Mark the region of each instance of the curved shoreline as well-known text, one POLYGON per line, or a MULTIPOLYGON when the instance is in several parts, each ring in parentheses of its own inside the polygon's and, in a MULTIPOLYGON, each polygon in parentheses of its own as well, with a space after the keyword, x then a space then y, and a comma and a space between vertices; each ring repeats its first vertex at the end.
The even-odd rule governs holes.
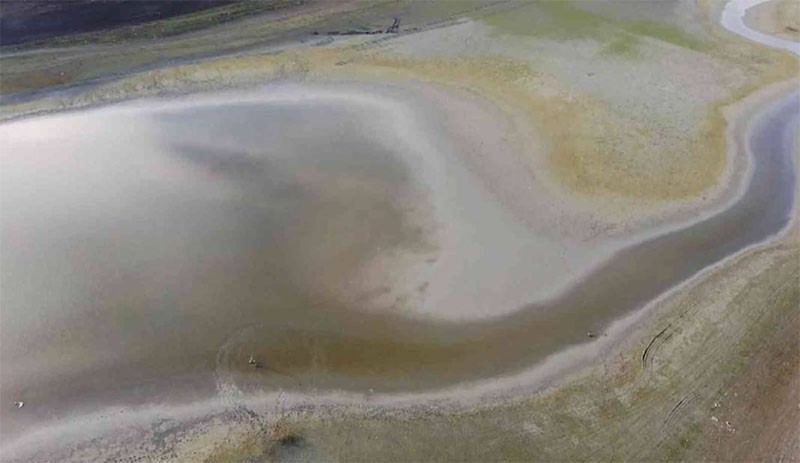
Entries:
POLYGON ((745 24, 752 29, 789 40, 800 41, 800 20, 800 6, 790 0, 769 0, 766 2, 755 6, 748 9, 745 14, 744 19, 745 24), (791 18, 795 18, 795 22, 792 22, 791 18))
MULTIPOLYGON (((799 95, 794 94, 772 104, 754 122, 761 131, 755 134, 760 145, 757 150, 776 154, 774 158, 759 159, 747 191, 735 205, 718 215, 677 232, 669 233, 624 250, 576 285, 569 292, 553 301, 555 308, 546 303, 536 305, 501 318, 483 322, 457 323, 460 339, 474 337, 482 355, 490 364, 471 363, 469 344, 454 339, 446 323, 440 323, 442 332, 426 330, 425 324, 412 323, 405 336, 399 335, 396 339, 415 339, 429 346, 444 338, 456 346, 453 357, 445 356, 450 373, 462 358, 466 363, 465 371, 490 368, 491 372, 480 376, 495 378, 517 370, 528 370, 523 365, 530 365, 530 352, 536 352, 536 340, 529 335, 543 324, 554 332, 559 321, 552 318, 567 318, 572 326, 572 344, 582 344, 586 331, 592 331, 633 314, 675 288, 691 280, 694 275, 781 232, 789 222, 794 193, 794 173, 787 163, 791 163, 791 152, 785 144, 778 150, 762 150, 773 139, 785 141, 784 133, 792 127, 799 95), (640 261, 664 263, 673 272, 661 281, 643 281, 645 277, 635 264, 640 261), (704 251, 713 250, 711 261, 693 262, 675 250, 688 244, 704 251), (616 306, 614 311, 598 314, 596 306, 607 298, 627 293, 624 299, 629 306, 616 306), (724 245, 717 244, 717 230, 734 229, 736 236, 724 245), (783 126, 764 127, 763 118, 771 117, 774 112, 785 118, 783 126), (651 255, 664 241, 671 244, 659 259, 652 260, 651 255), (638 296, 629 293, 630 281, 641 278, 636 288, 645 291, 638 296), (770 220, 760 220, 750 215, 767 210, 774 214, 770 220), (741 224, 742 217, 752 219, 751 228, 741 224), (780 195, 767 187, 780 184, 780 195), (759 230, 758 226, 766 222, 770 225, 764 230, 759 230), (762 135, 771 128, 779 132, 762 135), (765 164, 778 163, 776 170, 765 164), (767 203, 773 209, 759 207, 767 203), (781 202, 775 202, 774 197, 781 197, 781 202), (619 279, 621 274, 628 278, 619 279)), ((365 391, 379 386, 370 382, 361 385, 357 382, 335 382, 333 389, 353 389, 365 391)), ((294 360, 284 364, 270 364, 280 371, 303 372, 291 369, 304 361, 294 360)), ((343 368, 370 369, 351 358, 343 368)), ((412 341, 400 341, 391 347, 392 352, 402 351, 412 341)), ((381 349, 381 344, 372 344, 357 336, 354 342, 367 342, 365 349, 381 349)), ((260 353, 261 358, 272 358, 268 351, 251 346, 250 350, 260 353)), ((287 350, 293 352, 303 352, 304 341, 287 350)), ((398 367, 403 373, 415 370, 412 363, 398 367)), ((281 388, 291 389, 291 383, 279 383, 281 388)), ((254 338, 261 339, 272 337, 260 333, 254 338)), ((452 380, 456 384, 462 384, 467 378, 452 380)), ((306 339, 301 330, 297 330, 298 338, 306 339)), ((436 358, 442 355, 433 353, 431 357, 436 358)), ((241 364, 238 358, 233 364, 241 364)), ((284 342, 292 340, 282 337, 284 342)))
MULTIPOLYGON (((763 242, 763 239, 762 240, 754 242, 742 249, 737 250, 732 254, 738 254, 744 251, 743 249, 756 245, 759 243, 763 242)), ((382 401, 380 400, 384 398, 381 396, 374 396, 371 400, 378 401, 382 401)), ((363 396, 359 395, 354 399, 359 401, 363 401, 363 396)), ((701 271, 706 271, 710 267, 703 267, 701 271)), ((648 306, 653 303, 652 301, 647 303, 648 306)), ((727 259, 732 256, 728 255, 729 256, 723 259, 727 259)), ((785 225, 784 227, 779 229, 785 229, 785 225)), ((451 392, 447 394, 452 394, 452 390, 451 392)), ((393 402, 391 399, 389 402, 393 402)), ((793 169, 788 169, 791 171, 793 169)), ((765 240, 769 238, 764 238, 765 240)), ((661 293, 662 295, 666 293, 661 293)), ((641 312, 640 310, 636 312, 641 312)), ((685 282, 688 280, 684 280, 685 282)), ((719 264, 719 262, 716 263, 719 264)), ((426 398, 427 401, 427 395, 426 398)), ((749 129, 748 132, 749 134, 749 129)), ((737 203, 738 205, 738 200, 737 203)), ((417 400, 419 399, 414 399, 417 400)))
POLYGON ((744 17, 748 9, 765 2, 767 0, 731 0, 724 7, 720 20, 722 26, 728 30, 745 38, 764 45, 789 51, 800 57, 800 42, 778 37, 752 29, 745 24, 744 17))
MULTIPOLYGON (((367 400, 368 405, 405 409, 433 403, 440 407, 480 403, 486 400, 499 400, 539 390, 566 374, 575 371, 624 340, 618 337, 640 322, 638 318, 644 315, 658 301, 650 301, 645 309, 637 311, 611 324, 608 338, 599 338, 596 342, 577 346, 553 355, 537 365, 511 377, 492 378, 430 392, 390 394, 352 394, 337 392, 315 394, 311 397, 306 393, 281 392, 277 393, 257 394, 251 397, 221 397, 184 406, 156 406, 139 409, 120 408, 111 406, 95 414, 74 418, 73 422, 59 424, 54 428, 47 425, 7 446, 5 450, 11 452, 16 448, 25 447, 27 442, 33 444, 45 436, 64 433, 64 438, 73 431, 91 433, 94 425, 104 429, 110 419, 115 421, 122 415, 125 423, 130 424, 142 420, 146 421, 155 416, 168 416, 178 419, 219 412, 241 406, 259 408, 272 406, 281 402, 281 407, 328 406, 342 406, 362 404, 367 400), (569 360, 565 367, 563 359, 569 360)), ((762 111, 759 117, 747 124, 748 128, 765 117, 762 111)), ((677 287, 659 296, 658 300, 668 297, 669 293, 681 289, 677 287)), ((743 249, 723 259, 728 260, 742 253, 743 249)), ((687 279, 681 285, 691 284, 692 279, 687 279)), ((711 267, 705 267, 701 273, 709 271, 711 267)), ((748 247, 759 246, 758 241, 748 247)), ((785 100, 779 99, 778 105, 785 100)))

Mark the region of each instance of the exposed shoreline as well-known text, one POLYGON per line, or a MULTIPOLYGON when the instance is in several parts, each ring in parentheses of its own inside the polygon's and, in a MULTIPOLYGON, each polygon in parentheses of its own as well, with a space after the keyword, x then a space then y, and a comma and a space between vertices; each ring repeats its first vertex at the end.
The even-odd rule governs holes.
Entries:
MULTIPOLYGON (((558 354, 519 376, 501 380, 493 379, 478 382, 478 385, 465 385, 432 393, 426 393, 407 395, 399 394, 376 394, 369 396, 369 406, 383 406, 402 409, 413 408, 423 403, 436 403, 438 407, 453 407, 457 408, 482 403, 487 400, 500 401, 539 391, 562 380, 601 356, 606 355, 621 343, 630 338, 629 331, 639 325, 638 318, 648 312, 646 308, 615 322, 608 330, 609 335, 586 346, 569 349, 558 354)), ((256 408, 273 403, 281 396, 282 407, 303 407, 309 404, 308 396, 304 394, 280 393, 249 399, 237 399, 234 403, 256 408)), ((352 406, 364 402, 363 394, 347 395, 333 393, 314 396, 311 402, 316 406, 323 404, 334 406, 350 404, 352 406)), ((728 129, 731 135, 736 133, 735 128, 766 104, 763 94, 748 100, 748 110, 741 110, 735 119, 739 121, 728 129)), ((205 405, 197 404, 200 410, 209 406, 211 410, 232 405, 221 399, 213 399, 205 405)), ((781 85, 761 92, 772 98, 783 89, 781 85)), ((658 301, 672 293, 677 287, 648 304, 647 308, 657 305, 658 301)), ((197 411, 190 408, 180 407, 185 412, 191 414, 197 411)), ((129 410, 125 415, 125 421, 133 419, 129 410)), ((690 285, 699 275, 684 284, 690 285)), ((712 268, 707 268, 702 273, 708 272, 712 268)), ((146 408, 142 413, 149 415, 146 408)), ((723 264, 718 262, 713 268, 723 264)), ((736 255, 746 252, 741 250, 736 255)), ((726 261, 734 257, 729 256, 726 261)))
MULTIPOLYGON (((155 416, 194 416, 223 412, 233 406, 245 406, 268 413, 275 410, 274 405, 280 410, 299 409, 312 405, 316 407, 357 406, 366 402, 369 407, 383 407, 389 410, 408 410, 430 403, 441 409, 458 409, 490 401, 494 403, 541 391, 579 373, 587 365, 616 351, 620 346, 639 336, 643 324, 658 312, 654 309, 662 300, 702 279, 708 273, 749 252, 786 235, 789 224, 777 235, 753 244, 702 270, 699 274, 671 289, 636 312, 614 322, 608 330, 609 335, 587 345, 560 351, 541 364, 516 377, 486 380, 477 385, 471 384, 436 392, 407 395, 387 394, 372 394, 367 397, 363 394, 343 395, 337 393, 316 395, 310 401, 305 394, 279 393, 244 399, 220 398, 175 409, 165 406, 146 407, 140 410, 131 410, 123 407, 125 423, 140 417, 143 423, 155 416)), ((736 166, 736 160, 748 157, 741 148, 750 135, 750 122, 760 111, 769 106, 787 90, 797 88, 793 80, 773 85, 760 91, 726 111, 729 117, 727 135, 730 146, 737 146, 736 155, 728 156, 728 167, 736 166)), ((741 180, 748 177, 749 161, 726 174, 725 179, 739 178, 739 182, 728 180, 719 184, 724 187, 739 186, 723 194, 716 208, 706 209, 703 217, 695 217, 689 221, 673 221, 672 225, 650 228, 636 235, 639 241, 645 236, 651 236, 682 228, 726 209, 740 197, 748 182, 741 180)), ((107 430, 106 425, 118 416, 116 406, 95 415, 77 418, 75 423, 68 423, 58 433, 74 430, 76 423, 93 423, 101 429, 107 430)), ((26 442, 37 445, 37 440, 55 430, 46 425, 41 430, 8 447, 24 447, 26 442)), ((797 221, 797 204, 790 224, 797 221)))
POLYGON ((745 12, 744 21, 745 25, 750 28, 761 32, 797 42, 800 38, 800 8, 797 3, 790 0, 771 0, 751 7, 745 12))
POLYGON ((800 42, 782 37, 772 35, 750 27, 746 18, 749 10, 756 7, 768 0, 732 0, 725 5, 722 11, 721 22, 723 27, 745 38, 762 44, 771 47, 786 50, 796 55, 800 55, 800 42))

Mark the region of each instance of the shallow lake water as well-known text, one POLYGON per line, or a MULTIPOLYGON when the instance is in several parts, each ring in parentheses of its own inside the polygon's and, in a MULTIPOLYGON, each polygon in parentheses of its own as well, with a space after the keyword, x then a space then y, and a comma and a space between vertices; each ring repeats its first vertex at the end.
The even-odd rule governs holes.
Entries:
POLYGON ((53 410, 53 402, 81 404, 100 398, 125 401, 183 398, 212 393, 216 351, 226 338, 242 327, 265 323, 324 326, 338 307, 333 289, 351 279, 359 264, 380 249, 413 246, 422 240, 421 231, 409 223, 406 203, 412 190, 407 166, 393 154, 391 145, 369 128, 368 111, 334 103, 234 104, 136 110, 101 110, 24 121, 0 128, 2 143, 2 298, 2 396, 26 401, 25 411, 10 416, 33 418, 53 410))
POLYGON ((33 119, 0 126, 4 149, 0 177, 2 239, 1 350, 4 438, 38 421, 108 403, 181 402, 215 395, 220 372, 243 391, 316 388, 382 392, 422 390, 520 371, 568 345, 588 342, 586 331, 600 332, 612 321, 636 309, 707 266, 780 230, 787 223, 793 200, 795 178, 790 156, 798 113, 798 94, 773 106, 755 122, 751 146, 756 158, 751 185, 739 202, 721 214, 622 251, 564 294, 497 319, 462 322, 425 320, 391 312, 366 312, 340 292, 377 251, 427 249, 432 240, 417 217, 430 201, 426 191, 377 113, 330 101, 263 104, 240 102, 88 111, 33 119), (11 410, 10 400, 26 400, 25 414, 11 410), (252 354, 262 366, 254 369, 247 361, 252 354))

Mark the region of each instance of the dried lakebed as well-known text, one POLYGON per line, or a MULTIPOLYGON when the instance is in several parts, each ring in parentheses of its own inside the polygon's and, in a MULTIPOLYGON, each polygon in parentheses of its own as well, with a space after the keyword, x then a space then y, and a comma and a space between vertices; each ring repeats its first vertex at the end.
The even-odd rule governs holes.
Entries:
MULTIPOLYGON (((4 442, 55 417, 85 413, 107 404, 188 403, 218 394, 221 376, 229 387, 245 393, 277 389, 399 392, 428 390, 518 372, 571 345, 591 342, 586 332, 602 333, 605 327, 712 264, 780 231, 788 223, 796 189, 792 155, 800 98, 796 92, 770 105, 750 125, 751 176, 739 200, 717 215, 622 250, 560 295, 500 317, 470 321, 424 319, 386 310, 356 310, 370 295, 355 299, 339 291, 343 286, 359 293, 360 268, 381 253, 411 253, 425 260, 437 255, 437 225, 448 217, 442 197, 449 189, 451 161, 418 154, 413 131, 381 112, 343 98, 312 98, 269 103, 143 104, 119 110, 103 109, 20 121, 0 125, 0 137, 7 148, 2 156, 2 334, 2 397, 26 401, 25 409, 3 402, 2 431, 4 442), (261 369, 247 365, 251 355, 261 363, 261 369)), ((497 204, 475 192, 476 198, 464 204, 507 224, 497 204)), ((514 233, 511 245, 525 245, 527 238, 514 233)))

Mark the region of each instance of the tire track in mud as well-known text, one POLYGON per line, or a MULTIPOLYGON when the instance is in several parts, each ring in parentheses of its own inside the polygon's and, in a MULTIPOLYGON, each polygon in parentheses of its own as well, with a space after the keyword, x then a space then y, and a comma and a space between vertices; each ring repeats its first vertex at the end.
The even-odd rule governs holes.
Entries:
MULTIPOLYGON (((790 293, 796 290, 796 278, 788 278, 775 286, 767 283, 769 273, 775 269, 790 265, 796 267, 796 263, 784 262, 759 272, 752 277, 752 281, 740 288, 725 306, 726 310, 736 307, 738 314, 730 315, 734 319, 728 320, 729 315, 720 312, 721 319, 707 319, 703 322, 710 327, 719 326, 723 329, 707 333, 704 344, 710 347, 702 348, 693 356, 700 361, 688 363, 687 367, 676 370, 678 377, 664 377, 676 386, 675 392, 688 391, 677 397, 682 397, 667 414, 656 434, 658 438, 657 443, 648 449, 644 449, 637 457, 643 460, 653 460, 668 442, 687 429, 691 423, 702 424, 709 416, 706 410, 710 403, 730 389, 730 385, 738 381, 737 370, 732 371, 726 370, 720 359, 733 359, 746 345, 748 337, 760 332, 763 326, 769 326, 776 323, 770 309, 790 293), (754 310, 743 310, 743 308, 753 308, 752 299, 762 301, 754 310), (677 386, 683 382, 685 387, 677 386)), ((747 357, 752 358, 766 347, 758 345, 747 357)), ((686 320, 696 320, 696 316, 686 320)), ((711 411, 719 405, 715 404, 711 411)))
MULTIPOLYGON (((735 371, 726 368, 747 341, 772 323, 770 307, 793 289, 797 278, 787 277, 785 271, 798 267, 791 257, 797 255, 779 244, 744 256, 743 260, 713 271, 704 279, 666 302, 675 313, 664 327, 654 329, 649 338, 658 340, 648 352, 648 367, 637 372, 629 382, 614 386, 614 377, 602 376, 601 385, 609 381, 608 391, 597 397, 585 399, 583 418, 590 421, 579 429, 584 442, 604 443, 579 454, 578 460, 597 460, 599 455, 616 455, 612 460, 625 458, 634 461, 654 461, 692 425, 709 418, 707 411, 730 382, 736 380, 735 371), (604 416, 602 411, 619 402, 620 410, 604 416), (719 288, 731 288, 727 295, 719 292, 719 288), (713 296, 718 304, 707 304, 713 296), (624 413, 624 418, 613 413, 624 413)), ((632 368, 640 366, 643 349, 630 359, 632 368)), ((555 454, 561 454, 556 445, 555 454)))

